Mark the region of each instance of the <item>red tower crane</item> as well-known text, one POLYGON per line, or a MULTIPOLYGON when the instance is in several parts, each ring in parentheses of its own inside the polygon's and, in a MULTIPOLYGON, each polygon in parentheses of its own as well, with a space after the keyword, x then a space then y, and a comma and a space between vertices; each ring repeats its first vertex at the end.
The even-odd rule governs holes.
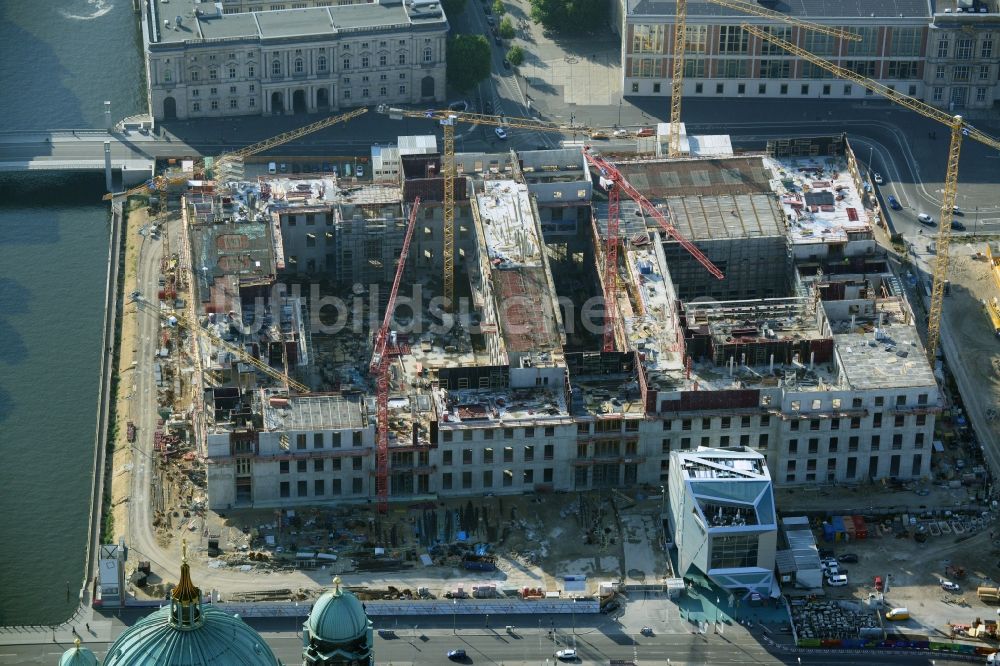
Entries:
MULTIPOLYGON (((654 218, 663 230, 667 234, 676 241, 717 279, 724 279, 725 275, 713 264, 709 258, 690 241, 683 237, 671 223, 667 221, 660 211, 633 186, 628 182, 617 168, 599 156, 594 155, 587 151, 583 151, 587 161, 599 171, 604 178, 613 182, 615 187, 620 188, 639 205, 641 209, 654 218)), ((617 237, 617 228, 615 235, 617 237)))
POLYGON ((388 508, 388 432, 389 358, 392 353, 388 346, 389 331, 400 283, 411 241, 420 198, 416 197, 412 205, 400 254, 383 321, 375 337, 369 371, 377 380, 377 393, 376 482, 377 504, 379 513, 386 513, 388 508))
POLYGON ((609 203, 606 236, 604 276, 605 290, 604 308, 605 312, 604 333, 602 351, 607 352, 615 351, 615 326, 618 318, 617 295, 617 281, 619 221, 619 187, 617 181, 612 179, 608 188, 609 203))

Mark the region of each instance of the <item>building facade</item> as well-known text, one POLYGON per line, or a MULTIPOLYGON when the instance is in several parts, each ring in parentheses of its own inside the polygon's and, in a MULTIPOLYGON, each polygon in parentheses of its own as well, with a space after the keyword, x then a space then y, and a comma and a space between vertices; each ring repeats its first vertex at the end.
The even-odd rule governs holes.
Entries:
MULTIPOLYGON (((143 12, 143 33, 146 55, 149 107, 156 120, 235 116, 333 112, 342 109, 381 103, 407 104, 441 102, 445 99, 445 40, 449 26, 439 3, 425 1, 404 4, 401 0, 374 3, 280 9, 233 13, 225 13, 222 4, 152 0, 143 12)), ((273 6, 298 5, 306 3, 286 3, 273 6)))
MULTIPOLYGON (((735 98, 862 99, 872 95, 857 83, 836 78, 832 74, 740 29, 741 22, 756 25, 814 54, 896 90, 942 108, 991 108, 998 95, 998 55, 993 43, 1000 23, 1000 9, 996 0, 962 0, 953 9, 935 8, 925 0, 899 0, 889 3, 866 0, 850 0, 812 5, 761 4, 767 8, 789 13, 794 18, 851 30, 863 38, 858 42, 849 42, 789 25, 779 25, 699 0, 688 4, 684 97, 735 98)), ((622 37, 622 83, 624 96, 669 96, 671 92, 672 53, 675 3, 661 0, 624 0, 616 4, 616 23, 622 37)))

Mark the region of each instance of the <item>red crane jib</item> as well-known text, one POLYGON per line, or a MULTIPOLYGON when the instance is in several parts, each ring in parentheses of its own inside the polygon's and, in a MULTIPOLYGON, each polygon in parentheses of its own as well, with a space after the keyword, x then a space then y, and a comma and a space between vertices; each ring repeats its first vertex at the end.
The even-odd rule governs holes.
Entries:
POLYGON ((671 223, 664 217, 660 211, 633 186, 628 182, 618 169, 602 158, 585 151, 584 153, 588 162, 600 171, 604 177, 612 181, 631 198, 649 215, 653 217, 664 231, 677 242, 715 277, 720 280, 725 278, 724 274, 713 264, 709 258, 690 241, 683 237, 671 223))

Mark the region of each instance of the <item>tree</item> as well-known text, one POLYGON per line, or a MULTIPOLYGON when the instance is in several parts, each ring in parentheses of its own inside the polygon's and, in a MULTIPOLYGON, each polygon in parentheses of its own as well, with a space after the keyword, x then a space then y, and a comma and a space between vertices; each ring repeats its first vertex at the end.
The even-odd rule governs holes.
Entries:
POLYGON ((544 28, 568 34, 576 34, 593 32, 607 25, 608 4, 604 0, 530 0, 531 8, 531 17, 536 23, 540 23, 544 28))
POLYGON ((442 6, 445 12, 446 16, 451 17, 462 13, 465 8, 467 0, 441 0, 442 6))
POLYGON ((467 91, 490 75, 491 64, 490 57, 490 47, 484 35, 478 35, 460 34, 449 40, 447 46, 447 76, 448 84, 460 91, 467 91))
POLYGON ((506 12, 506 8, 502 0, 494 0, 492 4, 492 8, 494 13, 499 16, 503 16, 506 12))
POLYGON ((513 38, 515 34, 515 30, 512 22, 509 16, 504 16, 499 27, 499 33, 502 38, 507 39, 513 38))
POLYGON ((522 64, 524 60, 524 50, 519 46, 514 44, 508 51, 506 55, 507 60, 514 66, 516 67, 522 64))

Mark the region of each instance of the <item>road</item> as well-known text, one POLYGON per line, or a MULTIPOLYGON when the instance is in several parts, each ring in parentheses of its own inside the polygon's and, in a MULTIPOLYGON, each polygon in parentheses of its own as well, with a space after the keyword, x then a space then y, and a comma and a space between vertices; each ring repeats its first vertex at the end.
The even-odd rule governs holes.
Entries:
MULTIPOLYGON (((375 628, 396 626, 394 638, 384 638, 376 632, 375 645, 376 663, 398 666, 447 663, 446 654, 451 649, 465 649, 470 658, 466 663, 489 665, 510 664, 555 664, 554 651, 575 644, 580 658, 576 663, 606 665, 611 659, 634 660, 640 664, 700 665, 709 664, 800 664, 813 666, 854 664, 863 665, 924 665, 968 662, 920 653, 906 655, 770 652, 742 628, 728 628, 725 635, 666 634, 649 637, 626 635, 616 628, 580 628, 574 636, 568 627, 557 625, 556 640, 550 639, 547 632, 530 629, 511 637, 500 627, 488 631, 481 616, 462 619, 454 630, 450 626, 412 627, 413 618, 383 619, 375 628)), ((302 641, 299 632, 304 617, 247 621, 262 635, 284 664, 301 663, 302 641)), ((7 645, 0 647, 0 664, 54 664, 60 651, 70 646, 50 643, 38 645, 7 645)), ((131 611, 123 622, 116 619, 116 637, 126 625, 132 624, 142 615, 131 611)), ((101 658, 110 643, 87 641, 87 645, 101 658)))

